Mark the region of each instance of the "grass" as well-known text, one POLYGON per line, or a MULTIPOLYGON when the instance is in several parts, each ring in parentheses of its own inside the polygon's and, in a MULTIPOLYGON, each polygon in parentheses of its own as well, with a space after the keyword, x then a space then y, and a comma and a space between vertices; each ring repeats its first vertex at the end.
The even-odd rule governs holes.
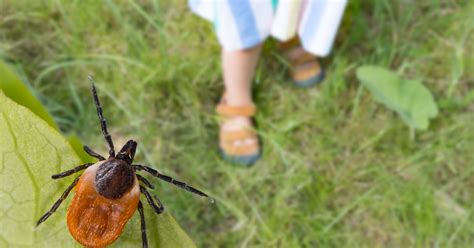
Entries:
POLYGON ((213 110, 222 88, 219 60, 219 46, 213 34, 211 25, 190 13, 183 1, 24 1, 0 0, 0 57, 14 65, 24 79, 55 117, 62 130, 79 134, 85 143, 104 153, 105 145, 99 131, 86 77, 89 72, 95 75, 110 127, 117 144, 123 144, 129 137, 139 141, 138 159, 197 186, 217 198, 217 204, 211 205, 165 184, 154 191, 200 247, 471 247, 474 242, 474 47, 474 5, 468 1, 443 0, 399 1, 351 1, 331 57, 324 60, 329 75, 322 86, 308 90, 294 89, 285 74, 286 67, 272 41, 266 44, 255 81, 255 100, 259 108, 257 120, 264 145, 263 159, 251 168, 237 168, 222 161, 217 154, 217 127, 213 110), (395 114, 374 101, 355 79, 354 70, 362 64, 375 64, 389 67, 407 78, 420 78, 433 93, 441 111, 428 131, 418 132, 411 140, 409 130, 395 114))

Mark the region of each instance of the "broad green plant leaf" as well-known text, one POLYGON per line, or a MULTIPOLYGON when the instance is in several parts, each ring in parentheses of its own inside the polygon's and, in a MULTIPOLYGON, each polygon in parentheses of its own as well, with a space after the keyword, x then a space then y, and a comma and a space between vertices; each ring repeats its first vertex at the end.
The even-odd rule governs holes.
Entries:
MULTIPOLYGON (((0 61, 0 90, 2 90, 5 95, 17 103, 28 108, 34 113, 48 123, 49 125, 59 131, 59 129, 52 117, 35 96, 31 92, 28 88, 22 81, 4 62, 0 61)), ((74 149, 84 163, 88 162, 92 162, 91 157, 86 154, 83 150, 83 146, 81 140, 75 135, 73 134, 68 136, 68 140, 73 149, 74 149)))
MULTIPOLYGON (((55 129, 28 109, 16 103, 0 92, 0 247, 80 247, 70 235, 66 226, 65 214, 73 193, 68 198, 48 220, 35 229, 35 223, 40 216, 48 210, 72 181, 74 176, 57 180, 51 180, 51 175, 71 168, 82 163, 79 158, 64 137, 55 129)), ((150 247, 195 247, 194 243, 178 225, 167 211, 158 217, 149 207, 145 206, 150 247)), ((113 247, 141 247, 140 221, 137 213, 127 225, 125 230, 121 237, 114 243, 113 247)))
POLYGON ((66 138, 69 143, 73 149, 79 157, 80 158, 82 162, 87 163, 94 162, 94 159, 84 151, 82 141, 76 136, 78 135, 68 135, 66 138))
POLYGON ((38 99, 34 96, 28 88, 22 81, 4 62, 0 60, 0 88, 4 93, 8 97, 17 103, 26 107, 30 109, 31 111, 44 120, 52 127, 58 130, 58 128, 50 114, 47 111, 42 105, 38 99))
POLYGON ((367 87, 373 95, 376 101, 380 102, 390 109, 397 112, 405 123, 409 126, 416 129, 425 130, 429 127, 429 120, 436 117, 438 113, 438 108, 430 91, 420 81, 403 79, 393 72, 383 68, 375 66, 362 66, 357 69, 357 78, 361 81, 363 85, 367 87))

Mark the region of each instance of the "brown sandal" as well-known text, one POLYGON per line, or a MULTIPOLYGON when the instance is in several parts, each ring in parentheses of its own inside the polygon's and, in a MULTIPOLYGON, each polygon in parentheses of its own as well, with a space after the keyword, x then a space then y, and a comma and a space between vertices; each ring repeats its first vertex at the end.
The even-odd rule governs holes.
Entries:
MULTIPOLYGON (((221 129, 220 134, 220 141, 219 148, 222 156, 229 161, 245 165, 250 165, 259 159, 261 152, 258 135, 254 129, 228 130, 221 129), (236 141, 247 139, 256 139, 255 143, 244 145, 236 145, 236 141)), ((254 117, 257 108, 253 105, 235 107, 221 103, 217 106, 216 111, 221 116, 221 122, 229 118, 241 116, 242 117, 254 117)))
POLYGON ((321 82, 324 79, 325 73, 320 64, 316 56, 312 54, 305 51, 300 44, 298 39, 295 38, 291 40, 282 44, 281 47, 284 51, 285 56, 290 64, 291 68, 291 75, 292 79, 296 86, 301 87, 310 87, 321 82))

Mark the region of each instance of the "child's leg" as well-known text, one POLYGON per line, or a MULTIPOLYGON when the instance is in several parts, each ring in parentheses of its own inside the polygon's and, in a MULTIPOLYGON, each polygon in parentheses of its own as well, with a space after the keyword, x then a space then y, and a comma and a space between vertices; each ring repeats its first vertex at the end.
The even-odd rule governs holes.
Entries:
MULTIPOLYGON (((252 48, 238 51, 228 52, 222 50, 222 61, 225 89, 220 104, 233 108, 233 109, 252 108, 253 104, 251 93, 251 84, 253 80, 255 69, 261 50, 261 45, 252 48)), ((230 157, 239 163, 249 165, 256 161, 259 157, 260 151, 258 139, 252 126, 251 115, 243 115, 233 114, 226 117, 221 124, 220 141, 220 146, 226 157, 230 157)))
POLYGON ((255 71, 255 69, 261 50, 262 45, 259 45, 248 49, 229 52, 222 51, 222 61, 225 89, 225 95, 224 97, 228 105, 233 106, 244 106, 252 104, 251 91, 251 85, 255 71))

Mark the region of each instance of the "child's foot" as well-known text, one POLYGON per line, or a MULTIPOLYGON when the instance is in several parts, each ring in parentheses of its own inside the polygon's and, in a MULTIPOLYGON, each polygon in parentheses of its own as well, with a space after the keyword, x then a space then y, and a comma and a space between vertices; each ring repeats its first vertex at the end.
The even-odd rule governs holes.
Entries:
POLYGON ((292 79, 296 86, 301 87, 309 87, 315 85, 319 83, 323 80, 325 75, 316 56, 312 54, 307 52, 302 48, 297 39, 294 39, 281 45, 285 52, 285 56, 290 64, 291 68, 291 75, 292 79))
POLYGON ((252 165, 260 156, 260 147, 259 140, 251 119, 254 115, 256 110, 255 106, 251 103, 246 106, 233 106, 227 105, 226 101, 223 99, 217 107, 217 112, 221 117, 219 141, 219 147, 224 158, 224 159, 244 165, 252 165))

